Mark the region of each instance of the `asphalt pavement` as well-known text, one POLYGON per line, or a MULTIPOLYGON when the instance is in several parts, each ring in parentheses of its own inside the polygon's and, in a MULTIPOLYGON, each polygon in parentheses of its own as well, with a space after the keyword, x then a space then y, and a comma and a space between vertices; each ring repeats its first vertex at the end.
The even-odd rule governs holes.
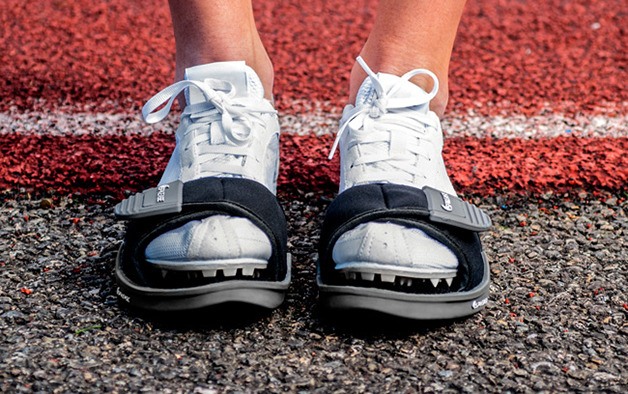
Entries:
POLYGON ((293 255, 293 282, 284 305, 271 313, 231 305, 184 314, 152 315, 122 308, 116 301, 113 272, 114 256, 124 233, 124 223, 115 221, 112 214, 113 199, 78 196, 33 196, 6 192, 0 196, 0 380, 1 392, 130 392, 191 393, 254 392, 375 392, 625 392, 628 387, 628 355, 627 196, 598 194, 546 195, 531 197, 466 197, 490 212, 495 226, 483 236, 493 278, 490 301, 485 311, 464 320, 426 323, 365 314, 332 314, 318 307, 314 273, 319 227, 330 196, 294 193, 281 198, 290 220, 290 248, 293 255))

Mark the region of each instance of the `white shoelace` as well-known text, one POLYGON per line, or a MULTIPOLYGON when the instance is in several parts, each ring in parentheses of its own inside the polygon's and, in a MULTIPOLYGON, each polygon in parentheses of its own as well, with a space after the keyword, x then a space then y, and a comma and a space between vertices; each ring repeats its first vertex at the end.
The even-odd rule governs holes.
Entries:
POLYGON ((343 116, 345 119, 338 132, 329 156, 332 159, 344 133, 350 125, 355 137, 346 150, 359 143, 361 147, 361 156, 351 163, 351 167, 365 165, 380 171, 369 173, 370 181, 386 179, 411 183, 418 176, 426 179, 423 166, 417 166, 418 155, 429 161, 432 149, 420 143, 425 136, 427 126, 438 128, 438 117, 412 109, 412 107, 427 105, 438 92, 439 84, 435 74, 425 69, 414 69, 401 76, 398 82, 387 93, 377 77, 360 56, 356 59, 369 77, 375 92, 373 100, 356 106, 343 116), (416 75, 428 75, 434 80, 434 88, 424 97, 394 97, 401 87, 416 75))
POLYGON ((187 151, 194 145, 198 156, 197 164, 201 173, 237 176, 252 178, 256 169, 249 170, 244 166, 249 150, 244 148, 250 144, 253 137, 253 124, 257 123, 264 128, 261 114, 275 114, 276 110, 262 100, 253 98, 235 97, 236 93, 234 85, 227 81, 206 78, 204 81, 184 80, 174 83, 153 96, 143 107, 142 114, 145 121, 150 124, 158 123, 167 116, 177 96, 186 89, 191 88, 199 90, 205 96, 206 102, 187 105, 181 115, 189 116, 192 123, 185 131, 181 138, 189 136, 187 145, 183 148, 187 151))

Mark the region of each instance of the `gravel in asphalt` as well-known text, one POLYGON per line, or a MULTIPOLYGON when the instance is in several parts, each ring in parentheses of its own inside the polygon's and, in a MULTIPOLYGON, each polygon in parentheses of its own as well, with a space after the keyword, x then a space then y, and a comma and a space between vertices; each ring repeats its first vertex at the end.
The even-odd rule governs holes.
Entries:
POLYGON ((160 392, 164 393, 273 392, 524 392, 589 391, 626 392, 628 385, 628 283, 626 274, 628 221, 626 196, 548 195, 526 198, 470 198, 492 214, 494 228, 482 236, 493 274, 490 303, 484 311, 465 320, 435 323, 410 322, 379 315, 333 314, 318 309, 314 273, 319 226, 329 199, 311 193, 281 198, 288 215, 294 279, 284 306, 270 313, 230 306, 187 314, 149 315, 119 307, 116 301, 113 272, 114 256, 123 236, 124 224, 113 219, 111 200, 88 201, 84 196, 40 198, 4 193, 0 202, 0 392, 160 392))

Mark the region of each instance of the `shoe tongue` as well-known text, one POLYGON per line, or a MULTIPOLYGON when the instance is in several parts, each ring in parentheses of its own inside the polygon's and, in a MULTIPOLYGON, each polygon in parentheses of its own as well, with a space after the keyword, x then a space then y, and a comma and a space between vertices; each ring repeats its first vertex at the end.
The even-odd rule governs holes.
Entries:
MULTIPOLYGON (((192 80, 203 81, 206 79, 215 79, 230 82, 235 87, 236 97, 249 97, 264 98, 264 93, 261 81, 253 69, 246 65, 244 61, 230 61, 228 62, 218 62, 187 68, 185 72, 185 80, 192 80)), ((186 89, 186 100, 188 104, 197 104, 205 101, 204 95, 196 89, 186 89)))
MULTIPOLYGON (((429 95, 419 86, 409 81, 400 82, 401 78, 392 74, 382 73, 378 73, 377 76, 379 81, 383 88, 384 92, 389 93, 395 86, 396 90, 394 94, 387 97, 396 99, 411 98, 413 102, 424 103, 412 108, 421 109, 427 112, 429 109, 429 95), (400 83, 400 87, 396 86, 400 83)), ((371 78, 367 77, 362 84, 358 92, 356 99, 356 106, 371 104, 376 99, 376 92, 371 78)))

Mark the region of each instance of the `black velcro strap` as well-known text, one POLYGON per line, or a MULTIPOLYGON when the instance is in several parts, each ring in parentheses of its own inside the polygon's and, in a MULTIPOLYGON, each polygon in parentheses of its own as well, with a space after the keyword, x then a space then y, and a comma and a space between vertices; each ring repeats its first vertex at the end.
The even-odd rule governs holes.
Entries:
POLYGON ((125 241, 121 253, 122 268, 127 276, 138 284, 150 286, 159 279, 156 275, 153 279, 144 257, 145 250, 149 243, 158 236, 179 227, 192 220, 196 220, 215 215, 226 215, 246 218, 258 227, 269 237, 272 247, 272 256, 262 279, 280 281, 285 278, 287 271, 287 226, 284 213, 275 196, 260 183, 246 179, 208 177, 184 183, 177 181, 139 193, 118 204, 113 212, 120 218, 129 220, 125 241))
POLYGON ((363 223, 372 222, 390 222, 418 228, 450 249, 457 257, 460 263, 461 285, 470 288, 481 281, 483 274, 483 264, 481 244, 477 232, 487 230, 492 225, 488 215, 476 207, 452 195, 427 187, 420 189, 404 185, 386 184, 371 184, 352 187, 339 195, 328 208, 323 225, 320 242, 319 259, 322 277, 329 279, 334 271, 335 264, 332 258, 333 247, 341 235, 363 223))

